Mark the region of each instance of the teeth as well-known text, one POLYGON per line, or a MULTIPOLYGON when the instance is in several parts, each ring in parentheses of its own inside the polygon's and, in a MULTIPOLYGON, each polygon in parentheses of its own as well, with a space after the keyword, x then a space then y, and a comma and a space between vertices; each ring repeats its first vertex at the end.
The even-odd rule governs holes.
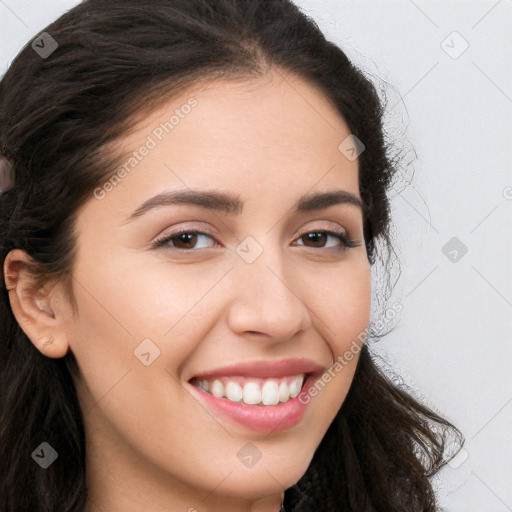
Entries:
POLYGON ((275 380, 269 380, 264 383, 261 389, 262 403, 265 405, 277 405, 279 402, 279 383, 275 380))
POLYGON ((279 401, 281 402, 285 402, 289 400, 289 395, 290 395, 289 391, 289 387, 285 382, 281 382, 279 386, 279 401))
POLYGON ((232 381, 227 383, 225 390, 226 397, 230 400, 236 402, 240 402, 242 399, 242 390, 241 386, 237 383, 232 381))
POLYGON ((249 382, 244 385, 243 390, 243 401, 245 404, 256 405, 261 402, 262 392, 260 387, 257 383, 249 382))
POLYGON ((206 379, 198 380, 195 379, 191 382, 202 389, 219 398, 226 398, 231 401, 236 402, 242 402, 249 405, 261 405, 268 406, 275 405, 286 402, 298 395, 301 389, 305 378, 304 374, 291 377, 286 377, 278 379, 248 379, 241 377, 224 377, 216 378, 210 381, 206 379))
POLYGON ((289 387, 290 391, 290 396, 291 398, 295 398, 299 393, 302 386, 302 382, 297 381, 299 380, 296 380, 292 381, 289 387))
POLYGON ((218 380, 214 380, 212 384, 210 393, 217 397, 222 398, 224 395, 224 387, 222 383, 218 380))

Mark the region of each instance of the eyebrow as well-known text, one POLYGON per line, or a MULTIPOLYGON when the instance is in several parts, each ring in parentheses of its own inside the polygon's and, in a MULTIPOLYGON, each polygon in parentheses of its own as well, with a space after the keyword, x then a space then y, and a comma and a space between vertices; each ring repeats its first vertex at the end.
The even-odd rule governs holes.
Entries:
MULTIPOLYGON (((173 191, 165 191, 147 200, 121 223, 125 224, 141 216, 158 207, 176 205, 195 205, 210 210, 218 211, 233 215, 241 214, 244 204, 239 195, 224 192, 216 190, 175 190, 173 191)), ((334 190, 315 193, 310 195, 302 196, 294 205, 296 213, 323 209, 335 205, 346 204, 358 207, 364 212, 365 208, 360 198, 352 193, 342 190, 334 190)))

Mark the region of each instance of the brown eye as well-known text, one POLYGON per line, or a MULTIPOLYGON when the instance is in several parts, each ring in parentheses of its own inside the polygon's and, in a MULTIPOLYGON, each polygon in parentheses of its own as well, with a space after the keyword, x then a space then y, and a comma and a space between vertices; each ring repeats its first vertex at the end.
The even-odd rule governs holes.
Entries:
MULTIPOLYGON (((189 229, 186 229, 167 235, 155 241, 153 245, 154 248, 164 248, 182 250, 195 250, 214 247, 213 245, 198 247, 198 242, 202 239, 209 239, 217 243, 213 236, 205 232, 189 229)), ((300 236, 298 240, 304 240, 304 244, 298 244, 310 248, 324 249, 337 248, 350 248, 359 246, 347 237, 345 233, 323 230, 311 231, 300 236), (335 243, 330 245, 326 245, 330 239, 334 239, 335 243)))
MULTIPOLYGON (((204 232, 188 230, 182 230, 182 231, 165 236, 154 243, 154 247, 165 247, 188 250, 189 249, 198 249, 197 244, 200 237, 208 238, 214 240, 212 236, 204 232)), ((207 247, 199 247, 199 249, 204 248, 209 248, 207 247)))
POLYGON ((348 238, 344 233, 340 232, 327 231, 323 230, 319 230, 317 231, 312 231, 302 235, 299 239, 303 239, 315 245, 305 245, 308 247, 317 248, 345 247, 357 247, 357 245, 348 238), (330 238, 338 239, 337 240, 342 243, 337 243, 328 247, 326 247, 325 242, 330 238))

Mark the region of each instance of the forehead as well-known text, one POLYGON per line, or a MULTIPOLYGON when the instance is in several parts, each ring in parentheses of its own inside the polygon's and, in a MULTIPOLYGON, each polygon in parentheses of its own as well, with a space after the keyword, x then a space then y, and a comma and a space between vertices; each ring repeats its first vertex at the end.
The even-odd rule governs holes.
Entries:
POLYGON ((119 203, 119 209, 125 209, 123 202, 139 202, 166 189, 181 188, 217 188, 232 189, 246 199, 263 194, 267 200, 285 201, 287 197, 292 201, 314 188, 342 188, 358 195, 357 161, 347 159, 338 147, 351 134, 344 120, 321 91, 299 77, 280 71, 275 71, 263 77, 235 81, 219 80, 197 83, 183 91, 145 116, 140 116, 134 130, 117 143, 116 151, 125 155, 126 171, 123 178, 108 195, 109 204, 119 203))

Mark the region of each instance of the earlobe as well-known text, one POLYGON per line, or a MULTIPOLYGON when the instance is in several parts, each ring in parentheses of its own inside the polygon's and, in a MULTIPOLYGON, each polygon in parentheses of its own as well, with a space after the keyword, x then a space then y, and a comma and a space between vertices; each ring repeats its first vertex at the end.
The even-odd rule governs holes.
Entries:
POLYGON ((65 356, 69 347, 67 339, 67 334, 64 328, 66 322, 64 317, 65 311, 57 311, 52 306, 54 297, 58 292, 56 286, 45 289, 34 289, 34 280, 26 265, 32 259, 26 252, 19 249, 10 251, 4 262, 4 273, 6 286, 8 290, 10 303, 13 314, 21 328, 37 349, 48 357, 57 358, 65 356))
POLYGON ((65 344, 56 342, 56 340, 51 336, 47 338, 41 338, 37 344, 33 344, 46 356, 52 358, 60 358, 65 356, 68 350, 68 346, 66 342, 65 344))

